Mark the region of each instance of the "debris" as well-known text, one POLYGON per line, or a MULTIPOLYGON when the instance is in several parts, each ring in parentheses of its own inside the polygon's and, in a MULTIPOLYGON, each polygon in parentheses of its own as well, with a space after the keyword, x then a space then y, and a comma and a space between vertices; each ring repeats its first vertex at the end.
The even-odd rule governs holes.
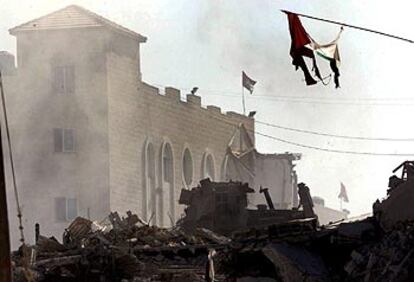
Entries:
POLYGON ((214 258, 215 254, 216 256, 216 252, 214 249, 210 249, 208 253, 208 260, 206 266, 206 281, 208 282, 212 282, 216 281, 215 278, 214 258))
POLYGON ((414 274, 412 270, 414 266, 414 243, 413 239, 414 235, 414 222, 408 222, 396 225, 390 232, 386 234, 378 241, 374 243, 360 247, 358 250, 352 252, 351 257, 345 267, 345 271, 348 273, 348 277, 352 280, 377 281, 412 281, 414 274))
POLYGON ((316 216, 313 210, 313 201, 311 196, 309 187, 305 184, 303 183, 299 183, 298 186, 298 192, 300 199, 300 203, 299 207, 303 207, 304 215, 304 216, 308 218, 312 218, 316 217, 316 216))
POLYGON ((282 280, 287 282, 292 281, 327 281, 328 271, 322 259, 316 254, 309 251, 302 247, 296 246, 286 243, 276 243, 267 245, 262 251, 264 255, 271 261, 278 270, 282 280))
POLYGON ((59 243, 54 237, 48 238, 40 235, 35 246, 22 246, 20 250, 14 253, 13 260, 16 266, 15 271, 16 281, 25 281, 21 274, 22 258, 23 249, 31 251, 32 254, 36 254, 31 264, 31 270, 36 278, 35 281, 164 281, 189 281, 184 280, 197 274, 199 278, 191 278, 191 281, 203 281, 209 250, 214 248, 219 249, 229 244, 231 240, 221 235, 217 235, 206 229, 198 229, 192 234, 188 234, 179 228, 166 229, 148 225, 137 216, 128 211, 126 218, 121 218, 118 213, 114 212, 101 222, 98 223, 79 217, 74 220, 64 232, 63 244, 59 243))
POLYGON ((264 193, 266 201, 267 204, 270 210, 274 210, 275 209, 270 195, 269 190, 268 188, 263 188, 261 185, 259 192, 260 193, 264 193))
POLYGON ((30 254, 30 274, 37 282, 60 281, 110 281, 129 282, 176 281, 364 281, 414 281, 414 212, 409 207, 414 200, 412 191, 414 183, 409 162, 402 177, 392 185, 387 199, 373 203, 373 216, 353 221, 345 221, 319 226, 313 211, 309 189, 304 183, 299 186, 302 210, 273 210, 269 196, 267 206, 253 210, 247 209, 247 194, 254 192, 248 185, 237 182, 219 183, 203 180, 197 188, 181 191, 180 203, 187 205, 186 216, 175 226, 168 229, 151 226, 129 211, 124 218, 115 211, 99 223, 77 217, 65 231, 62 244, 55 237, 47 238, 38 233, 36 246, 23 246, 13 254, 14 281, 26 281, 23 267, 23 253, 30 254), (221 234, 231 234, 231 238, 221 234))
POLYGON ((52 237, 49 238, 39 235, 39 237, 37 241, 36 248, 38 252, 60 252, 66 250, 65 246, 58 242, 56 238, 52 237))

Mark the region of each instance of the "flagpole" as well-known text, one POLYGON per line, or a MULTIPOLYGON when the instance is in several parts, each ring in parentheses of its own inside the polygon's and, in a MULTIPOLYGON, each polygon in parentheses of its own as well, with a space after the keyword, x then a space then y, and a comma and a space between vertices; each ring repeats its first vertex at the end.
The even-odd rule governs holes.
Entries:
POLYGON ((242 99, 243 111, 243 115, 246 115, 246 111, 245 100, 244 90, 243 81, 242 84, 242 99))
POLYGON ((285 10, 281 10, 282 12, 287 13, 295 14, 299 16, 311 19, 327 22, 329 23, 343 26, 356 29, 373 33, 392 38, 397 39, 411 43, 414 43, 414 40, 407 39, 402 37, 382 32, 371 29, 366 28, 348 24, 339 22, 337 21, 329 20, 312 16, 307 15, 303 14, 295 13, 285 10))

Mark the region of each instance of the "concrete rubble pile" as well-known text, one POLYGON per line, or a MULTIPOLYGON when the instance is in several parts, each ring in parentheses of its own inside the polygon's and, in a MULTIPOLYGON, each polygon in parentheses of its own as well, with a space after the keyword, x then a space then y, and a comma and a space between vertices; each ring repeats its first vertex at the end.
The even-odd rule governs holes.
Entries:
POLYGON ((251 281, 345 281, 349 275, 344 271, 344 266, 349 258, 352 251, 377 240, 377 227, 373 218, 369 218, 355 223, 344 223, 315 228, 312 219, 298 220, 273 225, 266 228, 246 231, 234 234, 231 249, 226 260, 221 262, 222 271, 229 277, 237 277, 238 281, 244 281, 248 276, 251 281))
POLYGON ((414 222, 407 222, 403 224, 399 224, 392 230, 386 234, 380 241, 366 245, 352 252, 350 261, 345 266, 345 270, 348 274, 349 280, 358 281, 413 281, 414 273, 414 222))
POLYGON ((104 221, 98 223, 82 218, 75 219, 64 233, 62 244, 55 239, 38 236, 36 246, 20 248, 14 255, 15 281, 26 281, 24 273, 24 262, 28 264, 35 281, 126 281, 224 281, 228 282, 279 281, 289 282, 304 281, 414 281, 414 206, 406 204, 414 201, 414 163, 406 162, 402 178, 391 176, 388 197, 373 204, 373 216, 353 221, 345 221, 319 226, 317 218, 313 212, 309 188, 305 185, 300 186, 302 208, 283 211, 272 209, 271 199, 267 197, 269 209, 248 210, 246 194, 253 192, 246 184, 231 182, 227 184, 202 181, 199 187, 182 193, 179 201, 187 205, 186 216, 172 228, 166 229, 148 225, 129 211, 124 219, 112 212, 104 221), (249 224, 249 218, 257 220, 260 224, 249 224), (22 256, 28 259, 22 262, 22 256), (233 224, 232 229, 227 228, 233 224))
MULTIPOLYGON (((245 205, 237 206, 238 201, 232 201, 230 195, 225 197, 228 211, 224 217, 226 226, 228 222, 239 223, 233 228, 231 246, 228 250, 226 259, 221 261, 221 269, 226 276, 240 279, 249 277, 250 281, 262 281, 253 279, 272 279, 267 281, 409 281, 414 281, 414 240, 414 209, 412 204, 414 200, 414 162, 406 161, 396 168, 393 173, 402 168, 401 178, 394 175, 390 177, 388 194, 386 198, 373 204, 373 216, 353 221, 345 221, 320 227, 312 210, 313 205, 310 199, 309 188, 303 184, 298 185, 303 213, 296 217, 298 210, 286 210, 284 219, 279 218, 281 212, 272 208, 271 200, 267 199, 269 208, 256 211, 248 210, 245 205), (238 219, 249 219, 249 213, 258 215, 255 220, 257 228, 238 219), (267 218, 267 227, 260 223, 260 219, 267 218), (235 206, 240 210, 236 213, 231 213, 235 206)), ((197 227, 205 226, 221 234, 222 226, 217 225, 219 215, 203 206, 207 199, 212 199, 208 206, 217 206, 217 198, 221 206, 223 196, 216 197, 224 194, 222 183, 213 183, 202 181, 200 186, 183 194, 182 202, 188 206, 183 223, 197 227)), ((232 182, 232 186, 240 186, 239 191, 250 191, 242 185, 232 182)))
POLYGON ((54 237, 48 238, 38 235, 37 242, 34 246, 21 248, 13 254, 15 281, 27 281, 23 257, 27 258, 31 276, 37 281, 199 281, 204 274, 209 249, 216 248, 218 249, 230 241, 226 238, 204 229, 199 229, 192 235, 186 234, 178 228, 166 229, 148 225, 129 211, 126 218, 122 218, 116 213, 112 213, 103 221, 98 223, 79 217, 74 220, 66 230, 63 236, 63 243, 58 242, 54 237))
POLYGON ((381 229, 377 226, 375 218, 369 218, 357 222, 336 224, 329 226, 315 228, 314 219, 300 219, 272 225, 267 227, 234 232, 231 240, 206 229, 196 229, 192 235, 184 233, 180 228, 165 229, 140 223, 138 216, 128 213, 127 217, 121 219, 117 213, 112 213, 106 220, 98 224, 82 218, 75 219, 65 232, 62 245, 54 238, 39 237, 35 246, 20 249, 14 256, 16 281, 26 281, 21 260, 22 251, 30 254, 30 269, 36 281, 181 281, 205 281, 206 268, 211 250, 217 253, 214 257, 215 281, 344 281, 362 272, 363 266, 361 261, 349 272, 354 261, 349 259, 366 246, 381 244, 386 237, 380 237, 381 229))
MULTIPOLYGON (((55 239, 40 236, 36 245, 30 248, 32 252, 30 267, 37 281, 204 281, 207 259, 209 250, 215 249, 218 253, 214 258, 216 281, 385 281, 411 281, 406 277, 412 277, 413 273, 408 272, 414 265, 414 240, 414 223, 402 224, 385 234, 377 223, 375 218, 371 217, 360 221, 315 228, 312 219, 298 220, 273 225, 266 228, 248 230, 234 233, 231 240, 204 229, 198 229, 194 235, 187 235, 178 229, 162 229, 157 227, 144 225, 134 225, 122 228, 114 226, 109 232, 102 225, 98 231, 93 231, 94 224, 82 218, 75 219, 65 234, 66 238, 62 244, 55 239)), ((25 281, 21 264, 22 247, 14 256, 16 281, 25 281)))

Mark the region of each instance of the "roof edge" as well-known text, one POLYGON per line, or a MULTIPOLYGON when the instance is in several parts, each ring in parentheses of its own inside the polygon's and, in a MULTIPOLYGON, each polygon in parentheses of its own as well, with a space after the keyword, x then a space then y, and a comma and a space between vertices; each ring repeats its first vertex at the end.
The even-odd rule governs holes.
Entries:
MULTIPOLYGON (((145 43, 148 38, 138 33, 120 25, 114 22, 87 9, 77 5, 70 5, 60 9, 52 12, 42 16, 23 23, 12 28, 8 30, 11 35, 16 36, 19 32, 36 31, 57 30, 66 28, 57 27, 56 29, 51 28, 37 29, 36 28, 32 29, 28 29, 20 30, 23 26, 39 20, 45 17, 47 17, 55 13, 59 12, 68 8, 75 8, 81 12, 85 13, 89 16, 92 17, 100 23, 105 27, 128 36, 134 39, 137 39, 141 43, 145 43)), ((83 28, 82 26, 78 28, 83 28)))

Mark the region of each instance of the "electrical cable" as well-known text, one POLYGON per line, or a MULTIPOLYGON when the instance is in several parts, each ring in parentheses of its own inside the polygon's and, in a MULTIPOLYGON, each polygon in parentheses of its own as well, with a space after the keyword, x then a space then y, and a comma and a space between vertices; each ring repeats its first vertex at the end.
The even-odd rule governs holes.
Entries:
POLYGON ((276 128, 291 131, 303 133, 316 135, 330 137, 347 139, 354 140, 378 141, 402 141, 406 142, 410 141, 414 141, 414 138, 399 138, 377 137, 371 137, 353 136, 341 135, 331 134, 320 132, 301 129, 287 127, 274 124, 261 121, 255 120, 256 123, 276 128))
MULTIPOLYGON (((386 153, 366 152, 362 152, 347 150, 342 150, 325 148, 304 144, 291 141, 267 134, 262 133, 257 131, 245 128, 246 130, 254 134, 278 141, 284 143, 292 145, 299 147, 333 153, 347 154, 354 155, 377 156, 388 156, 397 157, 410 156, 414 156, 414 153, 386 153)), ((233 126, 238 127, 239 123, 230 122, 220 118, 214 116, 209 114, 210 117, 233 126)))
MULTIPOLYGON (((329 98, 309 96, 299 96, 277 95, 254 95, 254 98, 260 100, 274 100, 283 102, 294 103, 316 104, 335 105, 365 106, 414 106, 414 97, 397 97, 393 98, 389 97, 377 98, 369 98, 365 97, 359 98, 329 98), (390 103, 392 101, 395 103, 390 103)), ((202 92, 207 93, 211 96, 216 96, 232 98, 240 98, 240 93, 231 91, 211 90, 205 89, 201 89, 202 92)), ((185 91, 189 91, 193 88, 179 88, 180 90, 185 91)), ((165 88, 165 85, 157 84, 152 84, 161 88, 165 88)))

